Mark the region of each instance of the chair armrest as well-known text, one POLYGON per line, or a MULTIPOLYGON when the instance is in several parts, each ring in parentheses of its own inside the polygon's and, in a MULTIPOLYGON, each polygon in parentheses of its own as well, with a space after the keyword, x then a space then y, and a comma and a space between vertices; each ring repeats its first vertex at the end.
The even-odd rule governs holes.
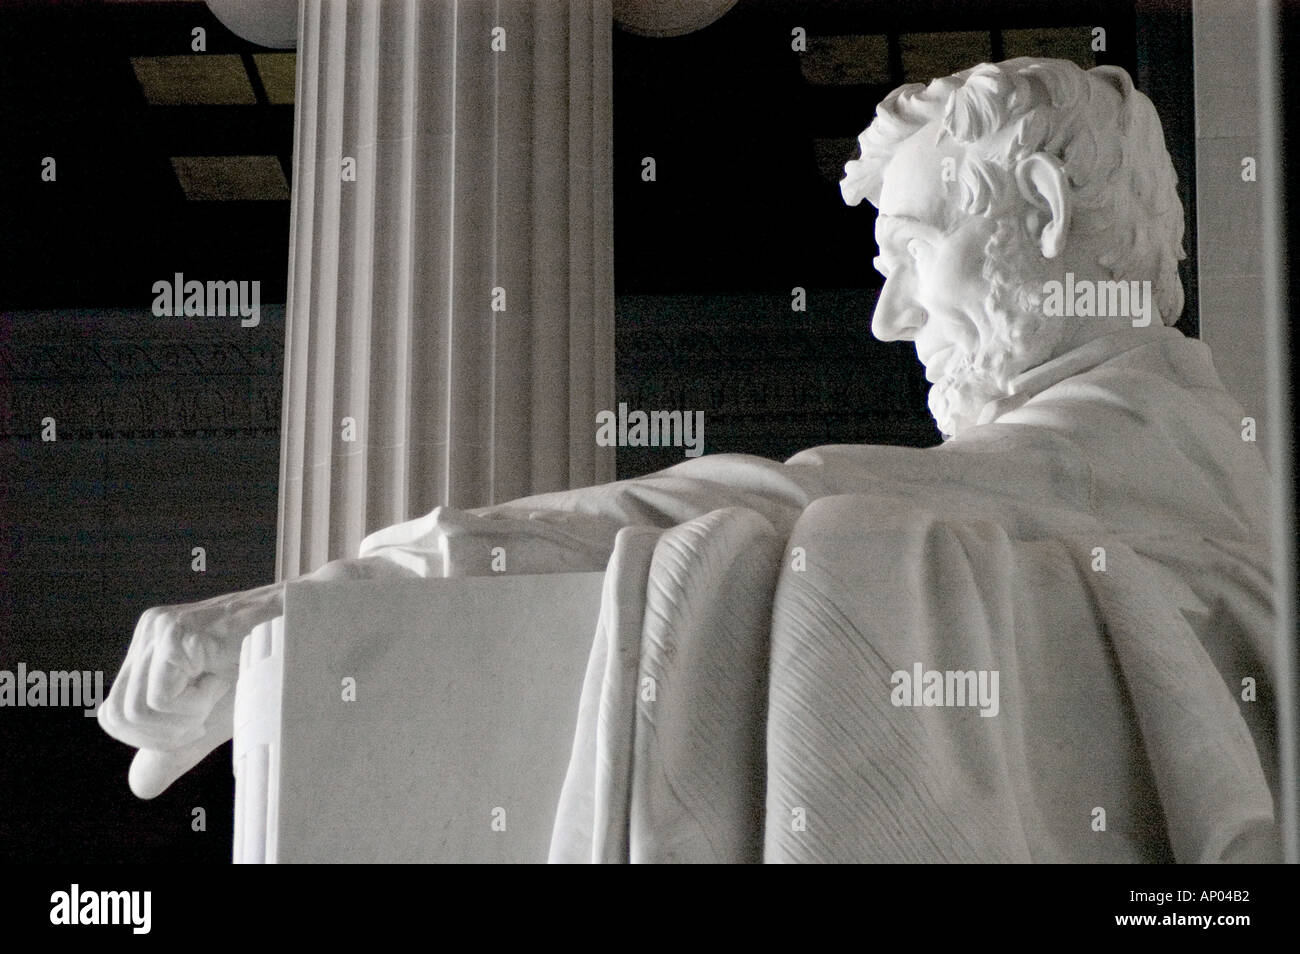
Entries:
POLYGON ((599 611, 602 572, 423 580, 295 581, 286 585, 284 617, 258 627, 245 639, 235 705, 236 822, 234 859, 238 862, 546 861, 557 800, 569 761, 585 669, 599 611))

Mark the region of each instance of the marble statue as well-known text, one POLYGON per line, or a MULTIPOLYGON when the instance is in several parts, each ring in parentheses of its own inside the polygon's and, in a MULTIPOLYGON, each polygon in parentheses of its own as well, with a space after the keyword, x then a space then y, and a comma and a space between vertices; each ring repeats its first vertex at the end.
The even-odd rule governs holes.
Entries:
MULTIPOLYGON (((1182 313, 1183 212, 1156 110, 1122 69, 1023 57, 896 89, 880 105, 841 181, 845 202, 876 205, 876 267, 886 278, 871 324, 878 339, 914 341, 944 444, 928 449, 869 446, 814 447, 782 464, 744 455, 707 455, 642 478, 461 512, 445 508, 370 535, 357 558, 327 564, 312 579, 489 575, 494 546, 505 547, 513 574, 605 569, 607 591, 551 850, 553 860, 827 860, 1202 861, 1271 859, 1276 853, 1270 676, 1269 477, 1255 445, 1240 436, 1243 412, 1221 385, 1205 346, 1171 327, 1182 313)), ((129 773, 133 792, 151 798, 230 736, 231 694, 242 636, 283 609, 279 584, 201 602, 153 609, 143 615, 99 721, 110 734, 140 749, 129 773)))

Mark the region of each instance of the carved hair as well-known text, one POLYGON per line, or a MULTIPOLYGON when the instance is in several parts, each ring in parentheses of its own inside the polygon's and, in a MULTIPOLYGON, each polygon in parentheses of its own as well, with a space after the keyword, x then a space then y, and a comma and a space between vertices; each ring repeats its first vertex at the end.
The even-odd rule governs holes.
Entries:
POLYGON ((1098 262, 1117 280, 1152 280, 1156 304, 1164 323, 1173 324, 1183 312, 1184 296, 1177 269, 1183 257, 1184 213, 1176 192, 1176 178, 1155 108, 1122 68, 1104 65, 1086 71, 1069 60, 1018 58, 995 64, 986 63, 927 84, 911 83, 893 90, 878 107, 873 121, 859 137, 860 157, 847 163, 841 189, 845 202, 855 206, 864 198, 878 205, 885 167, 902 141, 937 119, 942 131, 967 147, 957 173, 961 208, 972 214, 1000 217, 1021 200, 1013 175, 1019 160, 1041 151, 1061 161, 1075 202, 1070 234, 1098 249, 1098 262))

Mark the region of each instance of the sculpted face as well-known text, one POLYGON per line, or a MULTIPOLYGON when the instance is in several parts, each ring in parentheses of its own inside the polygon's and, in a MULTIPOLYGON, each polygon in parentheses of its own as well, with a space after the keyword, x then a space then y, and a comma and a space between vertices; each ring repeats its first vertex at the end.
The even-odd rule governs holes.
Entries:
POLYGON ((935 129, 927 126, 904 143, 885 169, 875 235, 880 252, 874 264, 886 279, 872 321, 872 333, 881 340, 913 340, 931 383, 938 381, 948 363, 976 351, 984 321, 981 307, 989 286, 981 274, 984 247, 993 227, 989 219, 961 211, 947 193, 955 188, 955 183, 943 181, 943 160, 959 161, 962 148, 947 138, 935 146, 935 129))
POLYGON ((1011 378, 1047 358, 1058 340, 1033 307, 1025 307, 1018 292, 1033 281, 1042 257, 1013 212, 1000 218, 967 213, 959 208, 959 188, 952 171, 959 168, 964 147, 938 132, 938 122, 925 126, 902 143, 884 171, 875 233, 880 252, 874 263, 886 280, 872 320, 872 332, 881 341, 912 340, 932 386, 928 402, 943 435, 952 436, 975 422, 986 402, 1007 395, 1011 378))

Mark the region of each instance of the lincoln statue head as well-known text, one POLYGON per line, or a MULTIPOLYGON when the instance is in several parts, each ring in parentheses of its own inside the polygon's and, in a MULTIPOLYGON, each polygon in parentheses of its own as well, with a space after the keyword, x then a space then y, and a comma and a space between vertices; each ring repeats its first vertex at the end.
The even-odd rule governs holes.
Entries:
POLYGON ((1086 70, 1065 59, 1022 58, 974 67, 928 83, 903 85, 888 95, 859 139, 860 156, 847 163, 841 187, 845 202, 856 206, 864 197, 878 208, 876 268, 886 277, 871 324, 879 340, 912 340, 932 385, 928 403, 942 433, 948 438, 977 423, 989 402, 1015 393, 1017 376, 1104 334, 1177 322, 1184 304, 1177 268, 1183 256, 1184 213, 1175 188, 1176 178, 1155 109, 1121 68, 1106 65, 1086 70))

